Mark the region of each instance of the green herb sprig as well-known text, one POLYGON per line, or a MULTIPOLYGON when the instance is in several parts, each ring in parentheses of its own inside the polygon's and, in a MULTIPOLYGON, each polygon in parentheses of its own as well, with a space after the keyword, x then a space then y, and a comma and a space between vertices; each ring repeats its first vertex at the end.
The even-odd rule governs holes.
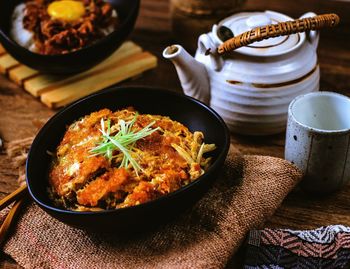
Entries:
POLYGON ((98 142, 96 147, 91 150, 92 156, 101 155, 105 156, 110 162, 116 156, 113 156, 113 152, 117 150, 123 154, 123 158, 121 162, 120 167, 128 168, 130 162, 133 167, 137 175, 142 168, 131 155, 135 142, 141 139, 150 135, 161 128, 158 127, 154 129, 150 128, 156 123, 152 122, 142 129, 136 132, 131 129, 136 121, 138 114, 136 113, 134 118, 130 121, 126 122, 123 120, 119 120, 118 122, 120 129, 118 133, 114 135, 111 135, 110 119, 107 120, 107 131, 105 127, 105 123, 103 119, 101 119, 101 127, 100 131, 102 134, 102 141, 98 142))

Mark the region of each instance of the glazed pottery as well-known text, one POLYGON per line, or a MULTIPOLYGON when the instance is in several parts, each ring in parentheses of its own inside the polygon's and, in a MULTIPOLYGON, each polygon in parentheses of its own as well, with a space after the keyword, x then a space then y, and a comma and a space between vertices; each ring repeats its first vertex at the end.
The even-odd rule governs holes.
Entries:
POLYGON ((350 98, 336 93, 328 92, 318 92, 300 96, 291 102, 288 113, 288 121, 285 151, 285 159, 293 163, 303 171, 304 175, 302 185, 306 190, 314 192, 323 193, 331 192, 337 190, 350 181, 350 111, 350 98))
MULTIPOLYGON (((201 100, 218 112, 225 121, 232 132, 251 135, 264 135, 278 133, 285 130, 287 118, 288 105, 298 95, 319 90, 319 80, 320 76, 316 50, 318 45, 319 35, 317 31, 311 31, 307 33, 299 33, 271 38, 242 47, 224 56, 213 53, 224 41, 220 33, 224 29, 230 29, 234 36, 258 27, 292 20, 293 19, 283 14, 271 11, 263 12, 246 12, 233 15, 214 25, 210 33, 201 35, 198 40, 198 48, 194 59, 179 45, 170 46, 164 50, 163 56, 173 62, 178 73, 185 94, 201 100)), ((313 17, 315 13, 307 13, 301 17, 313 17)))
POLYGON ((38 70, 43 73, 58 74, 70 74, 84 71, 94 66, 102 61, 112 54, 127 38, 133 29, 138 15, 140 0, 109 0, 109 2, 117 12, 120 20, 120 24, 117 29, 107 36, 102 38, 93 44, 72 52, 64 54, 50 55, 44 55, 32 52, 16 43, 10 36, 11 18, 14 8, 24 0, 13 0, 11 1, 0 1, 0 42, 9 54, 18 61, 31 68, 38 70))
POLYGON ((41 129, 34 140, 28 155, 26 169, 26 179, 29 192, 34 201, 44 210, 57 219, 68 224, 76 227, 98 231, 105 230, 110 230, 114 232, 129 231, 134 233, 149 227, 153 227, 175 217, 181 212, 189 208, 203 196, 219 175, 229 150, 230 142, 229 132, 224 122, 216 112, 199 101, 184 95, 162 89, 156 89, 144 87, 114 87, 88 96, 64 108, 49 120, 41 129), (49 197, 48 191, 48 175, 52 162, 52 156, 46 152, 55 152, 68 126, 73 122, 86 115, 104 108, 108 108, 113 111, 131 106, 141 113, 154 114, 168 116, 172 119, 181 122, 193 132, 198 131, 203 132, 206 143, 214 143, 217 148, 211 154, 212 162, 208 170, 196 180, 175 191, 151 201, 135 206, 110 210, 83 212, 74 211, 58 208, 49 197))

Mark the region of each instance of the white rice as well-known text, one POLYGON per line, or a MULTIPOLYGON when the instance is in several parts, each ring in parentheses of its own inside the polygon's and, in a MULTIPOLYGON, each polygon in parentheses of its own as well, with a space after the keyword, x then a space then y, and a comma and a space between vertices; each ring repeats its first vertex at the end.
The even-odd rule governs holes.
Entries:
MULTIPOLYGON (((113 32, 115 30, 115 26, 111 25, 108 27, 103 29, 103 27, 101 30, 104 34, 106 36, 113 32)), ((111 17, 113 18, 117 18, 117 13, 115 9, 114 10, 113 8, 111 17)))
POLYGON ((17 5, 15 9, 12 16, 12 25, 11 29, 10 34, 13 40, 17 42, 20 45, 34 52, 36 52, 36 47, 34 41, 34 34, 23 27, 23 21, 25 9, 26 5, 24 3, 17 5))

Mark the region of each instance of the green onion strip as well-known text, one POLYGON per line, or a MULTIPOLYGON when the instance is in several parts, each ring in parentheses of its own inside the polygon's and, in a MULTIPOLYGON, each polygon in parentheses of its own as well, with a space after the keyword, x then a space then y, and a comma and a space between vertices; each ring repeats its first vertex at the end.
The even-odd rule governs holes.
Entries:
POLYGON ((92 156, 101 155, 105 156, 110 162, 115 156, 113 156, 113 152, 117 150, 123 154, 123 158, 121 162, 120 167, 128 168, 129 163, 131 164, 137 174, 142 169, 136 161, 131 155, 135 142, 150 135, 161 128, 158 127, 154 129, 150 128, 156 123, 152 122, 142 129, 136 132, 131 130, 133 126, 136 121, 138 114, 136 113, 134 118, 130 121, 126 123, 123 119, 118 121, 120 128, 119 132, 113 136, 109 133, 111 132, 110 119, 108 119, 107 124, 107 130, 105 130, 105 124, 103 119, 101 119, 101 127, 100 131, 102 134, 102 141, 98 142, 96 147, 91 150, 92 156))

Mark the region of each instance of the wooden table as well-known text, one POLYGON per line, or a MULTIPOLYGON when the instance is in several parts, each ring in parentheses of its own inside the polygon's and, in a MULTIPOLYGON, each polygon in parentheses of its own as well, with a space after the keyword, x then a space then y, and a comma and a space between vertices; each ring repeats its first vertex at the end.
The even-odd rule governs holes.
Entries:
MULTIPOLYGON (((321 70, 321 89, 335 91, 350 96, 350 18, 347 17, 350 12, 350 3, 340 1, 318 0, 295 0, 291 2, 275 0, 270 1, 248 0, 245 9, 269 9, 284 12, 296 18, 306 11, 312 10, 318 13, 336 12, 343 18, 342 23, 336 30, 326 30, 322 32, 318 53, 321 70)), ((167 88, 176 91, 182 91, 172 64, 161 58, 161 52, 166 46, 176 41, 171 34, 170 27, 169 4, 168 0, 143 0, 137 25, 131 39, 159 57, 159 67, 131 81, 124 82, 120 85, 147 85, 167 88)), ((339 224, 350 225, 350 185, 341 191, 328 197, 311 197, 298 190, 293 191, 286 199, 272 218, 267 221, 266 226, 273 227, 286 227, 294 229, 307 229, 330 224, 339 224)), ((0 135, 5 142, 34 135, 37 131, 34 123, 38 120, 46 120, 56 112, 49 109, 38 101, 2 76, 0 76, 0 135)), ((232 142, 240 153, 269 155, 283 157, 284 145, 284 134, 258 138, 233 135, 232 142)), ((17 188, 17 172, 10 167, 4 151, 0 151, 0 199, 17 188)), ((7 268, 18 268, 15 262, 0 254, 0 266, 7 268)))

